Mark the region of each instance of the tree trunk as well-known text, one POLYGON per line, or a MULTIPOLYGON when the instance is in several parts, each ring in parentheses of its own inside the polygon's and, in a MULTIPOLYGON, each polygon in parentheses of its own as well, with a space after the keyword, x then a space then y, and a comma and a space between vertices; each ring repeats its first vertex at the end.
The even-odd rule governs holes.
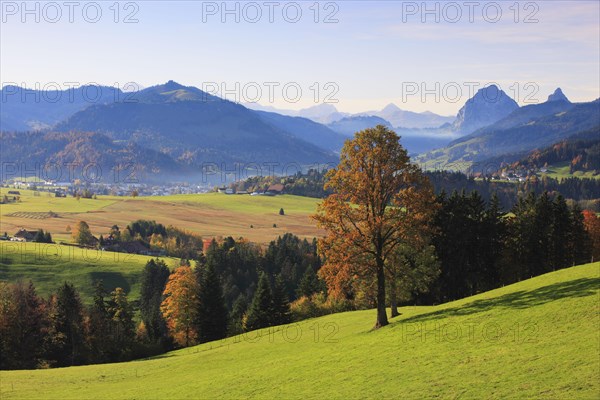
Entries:
POLYGON ((374 329, 378 329, 379 328, 388 325, 388 321, 386 311, 385 302, 386 298, 385 293, 385 278, 383 260, 377 260, 377 320, 374 329))
POLYGON ((390 295, 391 315, 391 319, 400 315, 397 308, 396 287, 396 283, 395 279, 392 278, 390 282, 390 292, 389 297, 390 295))

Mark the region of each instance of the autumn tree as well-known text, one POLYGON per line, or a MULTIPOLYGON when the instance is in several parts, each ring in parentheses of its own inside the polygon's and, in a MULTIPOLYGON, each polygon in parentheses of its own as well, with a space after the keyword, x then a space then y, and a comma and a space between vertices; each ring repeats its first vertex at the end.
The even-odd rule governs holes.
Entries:
POLYGON ((26 284, 22 282, 11 284, 0 282, 0 369, 32 369, 37 367, 40 360, 43 356, 45 332, 47 328, 47 321, 44 301, 37 296, 33 282, 26 284))
POLYGON ((583 211, 584 222, 585 228, 590 238, 592 246, 592 261, 596 261, 600 260, 600 219, 595 212, 588 210, 583 211))
POLYGON ((192 269, 188 266, 180 266, 171 274, 165 288, 164 295, 164 299, 161 305, 161 310, 164 318, 165 318, 170 335, 174 338, 175 342, 182 346, 188 346, 195 343, 197 338, 197 332, 195 328, 195 322, 197 317, 199 288, 197 279, 192 269))
POLYGON ((319 250, 326 260, 321 272, 329 287, 337 291, 338 276, 355 277, 360 281, 374 280, 376 284, 376 295, 377 317, 375 329, 389 324, 386 313, 386 268, 398 246, 405 242, 410 235, 411 226, 421 224, 429 218, 434 198, 431 185, 418 166, 411 163, 406 150, 400 144, 398 135, 383 125, 356 133, 354 139, 346 142, 341 152, 339 165, 328 172, 325 188, 335 192, 319 204, 315 218, 319 226, 327 231, 327 236, 320 241, 319 250))
POLYGON ((93 240, 93 236, 90 229, 89 225, 84 221, 79 221, 76 225, 72 232, 72 237, 75 243, 82 245, 87 245, 91 244, 93 240))

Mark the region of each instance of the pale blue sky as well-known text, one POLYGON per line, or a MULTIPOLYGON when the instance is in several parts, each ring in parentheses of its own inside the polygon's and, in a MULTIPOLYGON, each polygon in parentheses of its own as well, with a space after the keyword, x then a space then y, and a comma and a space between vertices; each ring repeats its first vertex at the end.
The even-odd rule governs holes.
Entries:
MULTIPOLYGON (((263 14, 257 24, 246 21, 243 14, 244 2, 239 3, 240 22, 236 23, 232 14, 223 24, 220 13, 203 17, 203 11, 223 3, 192 1, 179 2, 137 1, 136 23, 114 23, 113 1, 101 2, 102 16, 97 23, 85 22, 82 13, 83 1, 74 11, 74 24, 68 21, 68 9, 61 6, 62 17, 55 23, 48 22, 55 17, 54 9, 39 2, 40 23, 34 22, 35 14, 22 15, 21 2, 3 1, 0 37, 0 81, 27 85, 70 82, 112 84, 134 81, 146 87, 172 79, 183 84, 201 87, 203 82, 215 82, 233 89, 238 81, 241 88, 252 82, 259 83, 263 91, 260 104, 292 109, 314 105, 312 85, 318 81, 320 100, 333 89, 323 87, 328 82, 334 82, 340 90, 333 98, 339 100, 338 109, 351 112, 379 109, 391 102, 410 110, 455 114, 469 94, 469 82, 496 82, 522 105, 532 95, 532 101, 542 101, 559 85, 572 101, 587 101, 600 97, 600 1, 554 1, 520 2, 519 22, 515 22, 514 1, 501 2, 502 16, 494 24, 495 8, 488 2, 480 2, 474 9, 474 22, 469 21, 469 11, 462 1, 457 2, 463 15, 459 22, 451 23, 456 11, 438 2, 440 22, 435 23, 435 14, 428 15, 425 24, 421 20, 420 2, 337 1, 336 23, 322 23, 325 15, 335 10, 334 6, 320 2, 319 24, 314 22, 314 1, 299 2, 303 14, 298 23, 286 22, 282 9, 287 6, 289 20, 294 17, 294 6, 282 1, 274 10, 274 23, 269 22, 269 8, 261 1, 257 2, 263 14), (456 87, 461 88, 462 100, 436 102, 432 94, 422 101, 420 93, 402 98, 410 82, 424 83, 432 90, 439 81, 441 92, 445 85, 449 97, 456 98, 456 87), (282 98, 281 86, 275 89, 275 103, 269 104, 268 89, 263 82, 298 83, 303 95, 296 104, 282 98), (526 23, 522 20, 533 11, 538 22, 526 23), (484 6, 488 12, 486 21, 482 14, 484 6)), ((238 95, 241 101, 255 96, 253 88, 246 86, 250 91, 238 95)), ((119 21, 135 8, 123 9, 127 2, 122 2, 119 21)), ((248 18, 254 18, 254 9, 246 8, 248 18)), ((93 7, 88 9, 88 18, 94 18, 93 7)), ((426 6, 433 10, 437 3, 431 2, 426 6)))

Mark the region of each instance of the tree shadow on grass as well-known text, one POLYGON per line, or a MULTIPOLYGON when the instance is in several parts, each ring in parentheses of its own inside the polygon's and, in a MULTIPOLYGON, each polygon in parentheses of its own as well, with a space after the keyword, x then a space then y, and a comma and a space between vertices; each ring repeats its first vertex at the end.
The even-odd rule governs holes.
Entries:
POLYGON ((108 292, 112 292, 115 288, 119 287, 125 290, 126 294, 130 292, 130 285, 122 273, 118 272, 94 271, 96 272, 90 272, 91 282, 96 282, 102 280, 105 288, 108 292))
POLYGON ((600 278, 582 278, 575 280, 553 284, 528 291, 519 291, 488 299, 477 300, 459 307, 454 307, 420 315, 397 321, 396 324, 411 322, 418 322, 436 319, 442 317, 463 316, 488 311, 492 309, 524 309, 548 303, 559 299, 585 297, 596 295, 600 287, 600 278))

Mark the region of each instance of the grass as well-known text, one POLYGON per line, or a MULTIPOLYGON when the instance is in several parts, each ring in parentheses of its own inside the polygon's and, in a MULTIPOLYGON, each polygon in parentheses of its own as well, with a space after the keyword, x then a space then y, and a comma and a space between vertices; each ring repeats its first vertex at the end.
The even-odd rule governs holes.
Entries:
MULTIPOLYGON (((48 197, 47 193, 40 192, 40 196, 35 196, 32 190, 20 190, 21 202, 0 205, 0 232, 12 235, 22 226, 32 231, 41 228, 51 232, 55 240, 71 240, 66 226, 73 227, 80 220, 87 221, 94 235, 107 234, 113 223, 123 227, 137 218, 155 220, 160 223, 186 229, 208 238, 223 236, 243 237, 253 242, 266 243, 289 231, 305 239, 319 236, 323 233, 316 228, 309 216, 315 212, 318 199, 287 195, 274 197, 241 195, 227 195, 217 193, 134 198, 107 196, 100 196, 96 199, 84 199, 48 197), (49 210, 55 213, 56 217, 47 218, 49 210), (284 207, 285 215, 279 216, 279 209, 284 207)), ((10 189, 1 188, 0 196, 10 189)))
POLYGON ((0 372, 1 399, 80 399, 87 398, 118 399, 257 398, 435 398, 502 399, 506 398, 595 399, 600 398, 600 319, 600 262, 558 271, 465 299, 433 307, 402 307, 401 316, 393 319, 390 325, 376 331, 369 330, 374 322, 375 312, 371 310, 337 314, 181 350, 143 361, 48 370, 0 372))
POLYGON ((572 173, 570 171, 570 162, 564 162, 548 166, 547 172, 543 173, 539 173, 540 176, 545 176, 559 180, 563 179, 576 177, 577 178, 583 178, 600 179, 600 174, 596 174, 592 171, 576 171, 572 173))
MULTIPOLYGON (((88 250, 75 247, 52 244, 32 243, 0 242, 0 281, 15 282, 21 280, 26 282, 32 280, 39 294, 45 296, 56 291, 60 284, 66 281, 73 283, 80 293, 85 303, 91 303, 92 299, 94 282, 101 279, 108 291, 120 286, 128 292, 130 300, 136 300, 139 296, 141 271, 150 257, 123 253, 105 252, 94 250, 88 250)), ((171 268, 178 264, 178 259, 163 258, 171 268)))

